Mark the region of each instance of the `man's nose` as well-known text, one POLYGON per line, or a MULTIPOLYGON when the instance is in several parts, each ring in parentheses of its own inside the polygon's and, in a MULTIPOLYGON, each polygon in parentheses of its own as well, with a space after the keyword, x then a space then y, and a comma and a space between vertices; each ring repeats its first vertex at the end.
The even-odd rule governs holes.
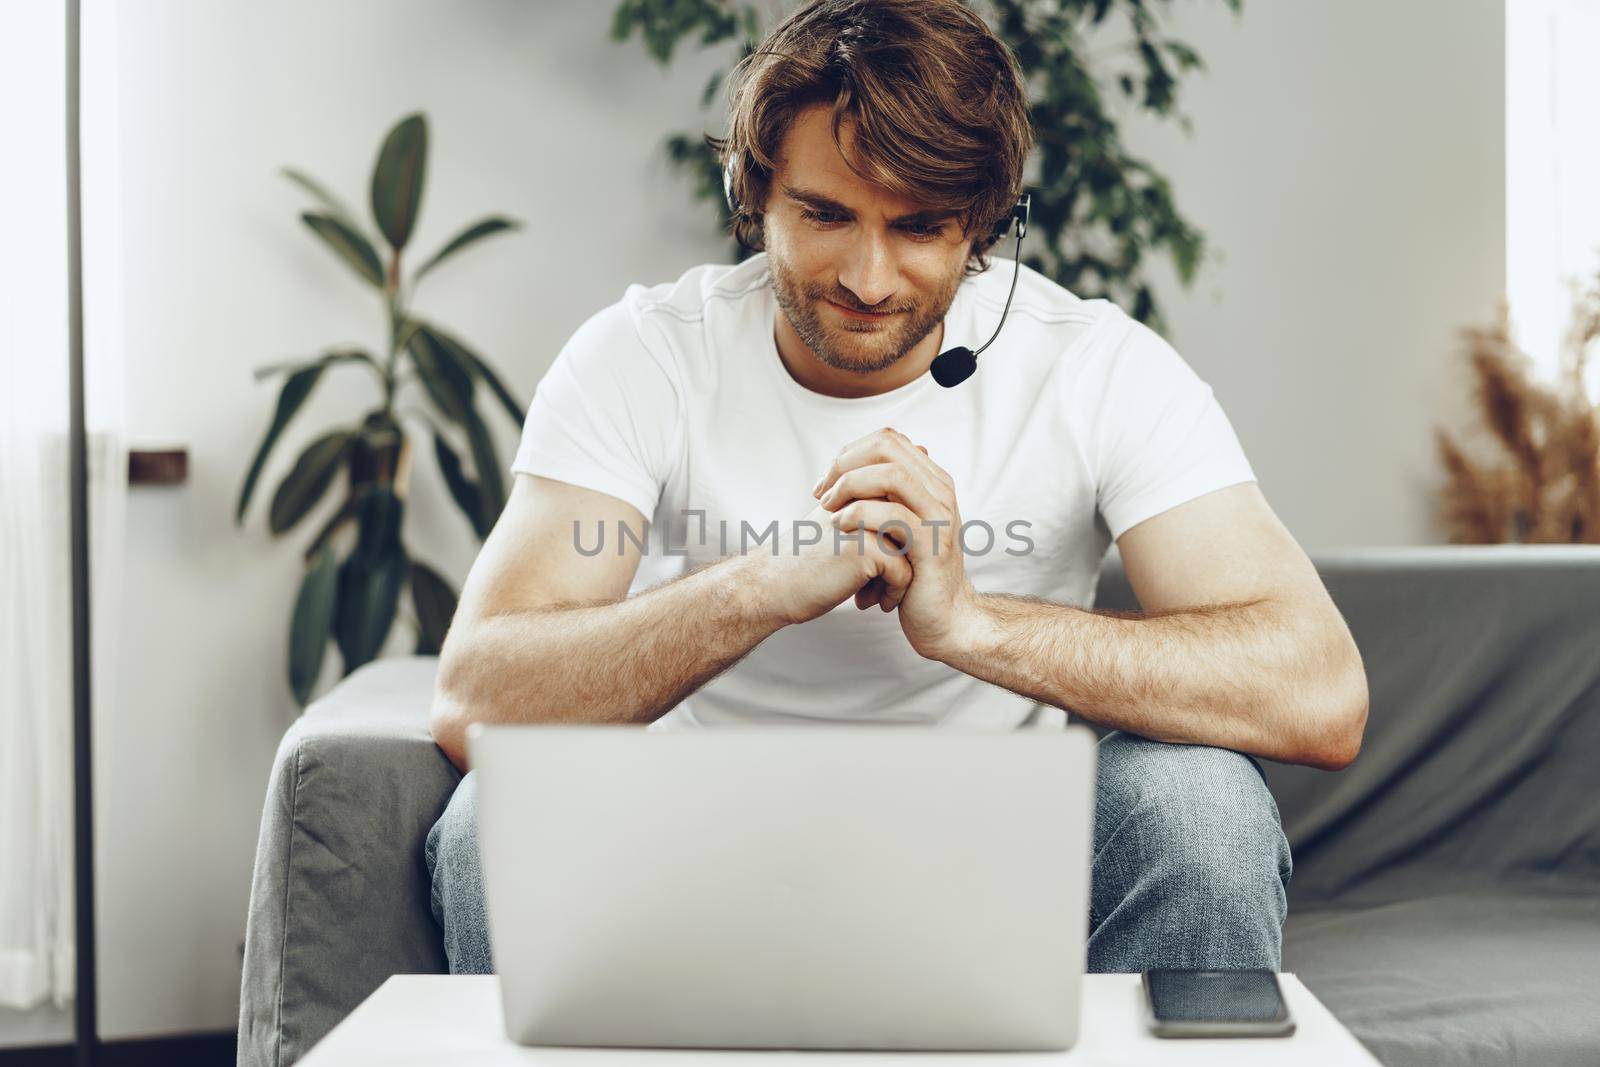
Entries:
POLYGON ((871 231, 866 227, 858 227, 859 236, 854 240, 840 269, 839 283, 851 292, 864 307, 872 308, 890 297, 896 291, 898 280, 898 265, 888 235, 871 231))

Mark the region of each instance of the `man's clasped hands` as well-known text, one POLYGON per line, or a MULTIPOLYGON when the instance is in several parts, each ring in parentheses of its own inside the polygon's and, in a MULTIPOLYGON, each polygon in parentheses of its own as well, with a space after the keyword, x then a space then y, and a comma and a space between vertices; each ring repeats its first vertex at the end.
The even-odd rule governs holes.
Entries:
POLYGON ((877 604, 883 612, 897 611, 903 632, 914 649, 928 658, 941 658, 977 609, 979 596, 967 579, 960 544, 961 521, 953 478, 906 435, 886 426, 844 446, 812 490, 818 502, 804 520, 840 531, 837 537, 825 537, 793 554, 762 556, 764 592, 778 596, 780 612, 788 622, 803 622, 828 612, 853 594, 859 610, 877 604))

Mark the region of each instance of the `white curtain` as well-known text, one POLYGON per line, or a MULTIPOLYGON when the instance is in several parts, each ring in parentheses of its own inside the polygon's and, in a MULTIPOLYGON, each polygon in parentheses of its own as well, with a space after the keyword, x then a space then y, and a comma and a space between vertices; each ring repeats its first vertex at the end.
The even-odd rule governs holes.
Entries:
MULTIPOLYGON (((65 128, 65 18, 63 1, 0 5, 0 101, 5 101, 8 150, 0 191, 0 233, 7 234, 5 255, 0 257, 0 1005, 20 1009, 70 1001, 74 986, 71 621, 68 480, 68 376, 65 128)), ((86 344, 93 675, 96 719, 104 717, 115 629, 108 617, 117 610, 126 483, 126 448, 123 436, 120 361, 110 318, 105 329, 91 330, 86 344)), ((97 205, 85 200, 85 224, 107 221, 97 205)), ((86 284, 85 307, 94 300, 86 284)))

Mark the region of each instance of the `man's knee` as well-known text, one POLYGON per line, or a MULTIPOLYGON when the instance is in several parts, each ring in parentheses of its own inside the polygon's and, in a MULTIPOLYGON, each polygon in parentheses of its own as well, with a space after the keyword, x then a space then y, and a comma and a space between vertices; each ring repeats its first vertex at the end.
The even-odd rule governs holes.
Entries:
POLYGON ((1292 865, 1276 805, 1255 763, 1239 753, 1212 747, 1164 744, 1118 732, 1101 741, 1095 825, 1096 911, 1104 915, 1137 883, 1158 886, 1161 895, 1192 915, 1272 916, 1281 925, 1286 909, 1286 887, 1292 865))
POLYGON ((469 773, 462 779, 445 810, 426 838, 425 855, 431 878, 431 905, 443 935, 443 946, 451 974, 493 974, 492 950, 489 944, 486 905, 477 835, 475 774, 469 773))
POLYGON ((433 912, 442 924, 447 888, 454 884, 475 892, 481 884, 481 866, 479 858, 476 822, 476 774, 470 771, 461 780, 442 814, 430 830, 425 841, 425 860, 430 873, 433 912))

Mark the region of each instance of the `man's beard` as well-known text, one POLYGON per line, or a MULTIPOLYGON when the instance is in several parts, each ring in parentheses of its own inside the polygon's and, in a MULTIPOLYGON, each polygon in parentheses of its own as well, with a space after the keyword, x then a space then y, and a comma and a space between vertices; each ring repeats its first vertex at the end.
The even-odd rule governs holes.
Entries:
POLYGON ((803 343, 825 364, 837 370, 865 374, 883 370, 897 363, 942 322, 962 280, 961 272, 954 273, 942 290, 932 295, 925 303, 908 308, 893 298, 885 309, 906 312, 880 324, 840 317, 839 326, 824 325, 822 301, 833 299, 842 306, 855 310, 858 302, 846 292, 834 292, 823 286, 802 283, 789 272, 783 263, 769 254, 769 266, 778 305, 803 343))

